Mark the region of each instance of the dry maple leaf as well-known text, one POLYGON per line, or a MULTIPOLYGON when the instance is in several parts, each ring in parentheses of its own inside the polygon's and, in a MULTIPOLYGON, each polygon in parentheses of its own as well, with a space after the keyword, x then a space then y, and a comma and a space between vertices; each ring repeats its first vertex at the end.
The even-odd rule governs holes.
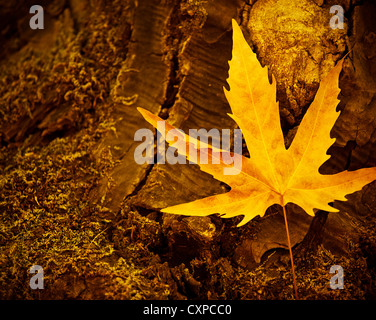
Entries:
MULTIPOLYGON (((243 225, 256 216, 263 216, 267 208, 274 204, 284 205, 290 202, 300 205, 309 215, 314 215, 314 208, 334 212, 339 211, 327 204, 335 200, 346 200, 345 195, 356 191, 376 179, 376 167, 329 175, 321 175, 318 169, 330 156, 325 153, 335 140, 330 137, 330 131, 339 115, 336 111, 337 97, 339 93, 338 80, 343 60, 322 80, 314 100, 305 115, 290 147, 286 150, 280 124, 279 105, 276 101, 276 83, 274 78, 270 85, 266 68, 262 68, 255 54, 248 45, 237 23, 233 19, 233 45, 232 58, 229 63, 229 77, 227 81, 230 87, 230 91, 224 90, 232 111, 230 115, 241 128, 250 154, 250 159, 242 156, 242 168, 238 175, 225 175, 223 169, 231 166, 222 160, 227 151, 219 152, 212 147, 182 133, 166 122, 164 132, 160 132, 167 142, 190 160, 194 159, 202 171, 209 173, 215 178, 228 184, 231 188, 229 192, 166 208, 162 212, 184 215, 204 216, 217 213, 226 218, 245 215, 239 226, 243 225), (193 157, 197 150, 219 160, 220 164, 200 164, 200 157, 193 157), (171 129, 175 134, 167 135, 171 129)), ((144 109, 138 108, 145 119, 157 128, 157 121, 164 121, 144 109)))
POLYGON ((231 188, 229 192, 166 208, 162 212, 184 215, 204 216, 217 213, 226 218, 245 215, 239 226, 243 225, 258 215, 263 216, 270 205, 277 204, 282 205, 284 217, 296 300, 298 296, 294 266, 285 206, 289 202, 299 205, 310 215, 314 215, 314 208, 334 212, 339 211, 328 204, 334 200, 346 200, 345 195, 356 191, 376 179, 376 167, 338 173, 333 175, 323 175, 319 173, 320 166, 330 157, 326 152, 335 140, 330 137, 330 131, 339 115, 336 111, 339 93, 338 80, 343 60, 338 63, 321 82, 314 100, 305 115, 290 147, 286 150, 280 124, 279 105, 276 101, 276 83, 274 78, 270 85, 266 68, 262 68, 256 57, 248 45, 237 23, 233 19, 233 45, 232 58, 229 63, 229 77, 227 81, 230 87, 230 91, 224 90, 232 111, 230 115, 241 128, 250 154, 250 158, 217 149, 185 134, 143 108, 137 108, 144 118, 161 132, 163 138, 189 160, 199 165, 201 170, 210 174, 215 178, 228 184, 231 188), (226 170, 231 169, 229 157, 241 157, 241 168, 237 175, 226 174, 226 170), (199 161, 210 157, 211 162, 199 161), (160 120, 165 125, 157 127, 160 120))

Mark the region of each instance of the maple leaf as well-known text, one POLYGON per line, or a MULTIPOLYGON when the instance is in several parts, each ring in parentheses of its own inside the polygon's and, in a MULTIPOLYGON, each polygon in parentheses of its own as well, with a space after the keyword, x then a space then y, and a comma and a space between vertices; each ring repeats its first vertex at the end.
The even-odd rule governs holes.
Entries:
POLYGON ((148 122, 161 131, 162 137, 181 154, 187 157, 190 161, 199 165, 201 170, 210 174, 216 179, 224 182, 232 188, 229 192, 166 208, 162 212, 184 215, 204 216, 217 213, 226 218, 243 215, 243 219, 237 226, 243 225, 258 215, 263 216, 270 205, 277 204, 282 206, 292 270, 295 298, 298 299, 298 294, 285 205, 290 202, 299 205, 310 215, 314 215, 314 208, 334 212, 339 211, 328 204, 336 200, 346 200, 345 196, 356 191, 376 179, 376 167, 362 169, 355 171, 345 171, 331 175, 320 174, 319 168, 330 157, 326 151, 335 141, 330 136, 330 132, 339 115, 336 108, 340 91, 338 84, 339 75, 342 68, 343 58, 321 82, 314 100, 306 112, 290 147, 286 150, 280 123, 279 105, 276 99, 276 82, 274 78, 269 84, 267 69, 261 66, 255 54, 248 45, 237 23, 233 19, 233 45, 232 58, 229 62, 229 73, 228 82, 230 90, 223 89, 232 111, 230 115, 241 129, 250 154, 250 158, 213 147, 185 134, 145 109, 137 108, 148 122), (236 175, 226 173, 226 170, 232 170, 228 160, 232 158, 235 164, 239 159, 234 157, 241 157, 241 168, 236 175), (159 121, 163 122, 165 126, 158 126, 159 121), (211 163, 203 161, 210 157, 211 163))
MULTIPOLYGON (((280 124, 279 105, 276 99, 276 82, 274 78, 271 85, 268 79, 267 68, 263 68, 258 61, 256 55, 248 45, 237 23, 233 19, 233 48, 228 80, 230 90, 223 89, 232 111, 230 115, 242 130, 251 158, 241 156, 242 168, 237 175, 225 175, 223 169, 231 167, 222 158, 229 152, 216 149, 187 135, 165 122, 165 132, 160 132, 167 142, 190 160, 194 159, 202 171, 209 173, 216 179, 224 182, 232 188, 229 192, 166 208, 162 212, 184 215, 204 216, 217 213, 226 218, 245 215, 239 226, 243 225, 258 215, 263 216, 267 208, 274 204, 279 204, 283 207, 290 202, 300 205, 309 215, 314 215, 314 208, 332 212, 339 211, 328 204, 334 200, 346 200, 345 195, 356 191, 376 179, 376 167, 338 173, 331 175, 321 175, 318 168, 330 157, 326 152, 336 139, 330 138, 330 132, 339 114, 336 110, 339 91, 338 80, 343 60, 338 63, 321 82, 315 98, 305 115, 290 147, 286 150, 280 124), (217 160, 218 164, 202 164, 199 157, 194 157, 198 150, 217 160), (168 134, 172 129, 175 134, 168 134)), ((156 128, 157 122, 163 120, 144 109, 138 108, 145 119, 156 128)))

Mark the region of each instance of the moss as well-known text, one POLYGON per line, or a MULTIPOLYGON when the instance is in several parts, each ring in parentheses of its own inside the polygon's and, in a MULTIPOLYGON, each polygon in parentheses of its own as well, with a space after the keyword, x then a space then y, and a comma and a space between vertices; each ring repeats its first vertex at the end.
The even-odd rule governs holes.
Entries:
MULTIPOLYGON (((0 266, 0 296, 4 298, 37 298, 41 295, 28 287, 30 266, 37 264, 44 266, 46 289, 41 296, 54 297, 62 278, 73 275, 83 279, 89 267, 101 260, 112 255, 114 250, 106 233, 112 213, 89 201, 89 193, 114 165, 111 152, 103 147, 98 155, 97 142, 114 125, 111 117, 112 101, 108 99, 112 80, 115 76, 126 53, 128 25, 122 19, 122 5, 118 0, 118 14, 107 15, 102 12, 112 9, 100 3, 87 19, 97 22, 88 25, 84 32, 75 35, 74 30, 65 24, 67 15, 60 15, 56 23, 56 33, 51 35, 53 42, 47 50, 40 50, 36 47, 27 46, 18 53, 0 64, 1 71, 0 102, 0 121, 3 143, 0 154, 0 266), (30 131, 37 123, 41 131, 30 135, 30 131), (44 120, 38 119, 40 110, 47 111, 44 120), (53 133, 60 131, 63 138, 56 138, 53 133), (19 131, 14 131, 11 126, 22 127, 19 131), (49 139, 40 139, 40 133, 49 139), (102 32, 105 24, 108 33, 102 32), (34 143, 36 138, 43 143, 34 143), (30 126, 23 129, 23 124, 30 126)), ((109 275, 112 269, 108 267, 109 275)))
MULTIPOLYGON (((366 261, 359 251, 359 247, 351 245, 349 256, 335 256, 321 246, 316 252, 310 252, 307 257, 294 259, 299 297, 301 299, 314 299, 327 300, 339 299, 343 300, 360 299, 366 299, 371 288, 372 284, 372 276, 370 270, 367 268, 366 261), (329 273, 330 267, 334 265, 340 265, 344 271, 344 289, 338 289, 334 290, 330 288, 330 280, 333 275, 329 273)), ((293 288, 291 267, 287 253, 278 266, 270 266, 267 261, 254 270, 247 272, 239 268, 234 291, 239 293, 238 299, 293 299, 293 288)))
MULTIPOLYGON (((130 24, 126 23, 130 11, 120 1, 116 1, 111 5, 105 5, 100 1, 86 18, 84 31, 75 34, 72 18, 66 14, 61 14, 53 26, 49 26, 46 41, 51 42, 44 46, 29 44, 0 64, 0 127, 6 127, 28 120, 32 126, 37 122, 42 121, 39 127, 47 130, 41 134, 48 135, 55 131, 72 129, 76 132, 83 127, 87 127, 95 121, 104 119, 111 106, 111 100, 105 101, 109 96, 111 86, 127 52, 127 45, 129 40, 130 24), (44 110, 47 120, 40 117, 40 110, 44 110), (51 122, 57 125, 51 126, 51 122)), ((6 142, 13 139, 20 140, 24 139, 29 128, 24 129, 21 136, 19 132, 8 131, 3 138, 6 142)))

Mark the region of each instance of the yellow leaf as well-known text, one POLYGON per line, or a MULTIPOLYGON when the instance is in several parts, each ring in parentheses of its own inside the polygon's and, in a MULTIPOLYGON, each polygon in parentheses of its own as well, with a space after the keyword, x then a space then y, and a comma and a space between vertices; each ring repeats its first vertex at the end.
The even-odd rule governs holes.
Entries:
MULTIPOLYGON (((204 216, 217 213, 226 218, 245 215, 239 227, 258 215, 263 216, 267 208, 274 204, 284 205, 291 202, 300 206, 310 215, 314 214, 313 209, 320 209, 333 212, 338 211, 327 204, 337 199, 346 200, 345 195, 356 191, 376 179, 376 168, 366 168, 351 172, 347 171, 332 175, 321 175, 317 169, 330 157, 325 153, 335 140, 330 138, 330 131, 339 115, 336 111, 337 99, 339 93, 338 80, 343 61, 339 62, 321 82, 315 98, 303 119, 290 148, 286 150, 280 125, 279 106, 276 100, 276 84, 274 78, 271 85, 268 80, 267 69, 262 67, 247 43, 237 23, 233 19, 233 49, 228 78, 229 90, 224 92, 233 112, 230 115, 241 128, 250 153, 250 158, 241 156, 242 166, 238 175, 225 175, 223 169, 230 166, 223 161, 225 151, 217 150, 190 137, 181 132, 175 132, 178 139, 167 136, 168 131, 176 129, 166 122, 165 131, 161 133, 168 143, 174 146, 190 160, 195 160, 201 169, 232 187, 229 192, 166 208, 162 212, 186 215, 204 216), (220 163, 200 164, 200 157, 193 156, 198 150, 220 163)), ((137 108, 148 122, 157 128, 157 121, 164 121, 143 108, 137 108)))

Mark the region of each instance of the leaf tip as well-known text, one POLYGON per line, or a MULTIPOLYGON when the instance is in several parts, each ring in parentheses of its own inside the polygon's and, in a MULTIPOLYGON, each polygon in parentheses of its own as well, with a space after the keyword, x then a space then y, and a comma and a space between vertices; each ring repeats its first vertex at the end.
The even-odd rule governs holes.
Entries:
POLYGON ((237 224, 237 227, 240 227, 244 225, 249 222, 249 220, 245 218, 245 215, 241 222, 237 224))
POLYGON ((145 109, 141 107, 136 107, 137 111, 141 113, 141 114, 145 119, 145 115, 146 117, 150 112, 145 109))
POLYGON ((238 41, 240 39, 244 37, 243 34, 243 33, 239 25, 235 19, 232 19, 232 23, 233 37, 233 45, 234 47, 234 42, 238 41), (234 40, 234 39, 238 39, 238 40, 234 40))
POLYGON ((238 24, 234 18, 230 21, 232 21, 232 28, 235 29, 237 27, 239 27, 238 24))

